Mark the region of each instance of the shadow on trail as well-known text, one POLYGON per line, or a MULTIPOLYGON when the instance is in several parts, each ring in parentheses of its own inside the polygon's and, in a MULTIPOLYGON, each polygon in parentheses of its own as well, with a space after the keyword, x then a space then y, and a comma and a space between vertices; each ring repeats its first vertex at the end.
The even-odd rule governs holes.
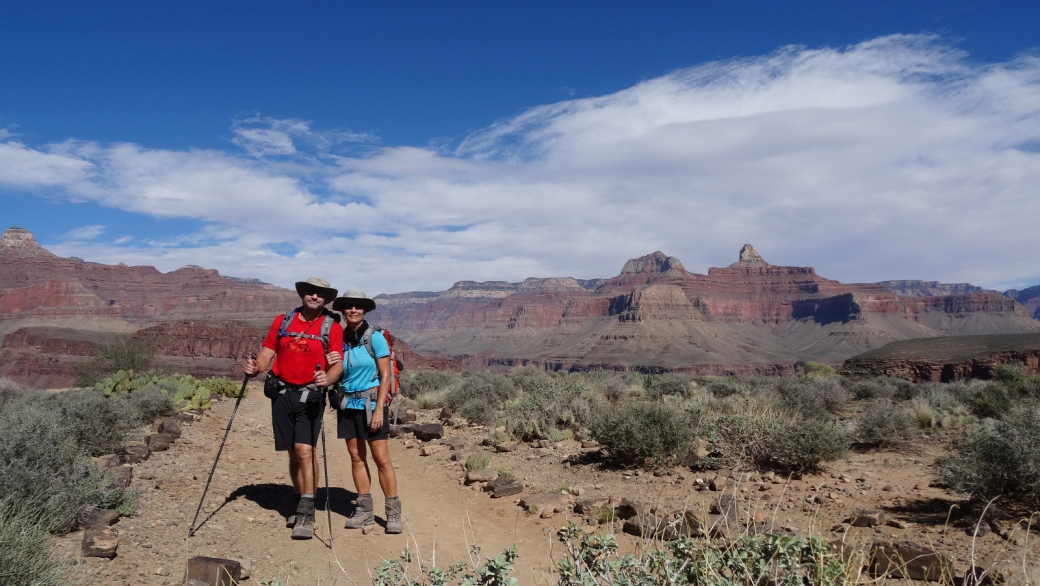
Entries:
MULTIPOLYGON (((220 506, 207 517, 200 526, 211 518, 225 505, 239 498, 243 498, 253 502, 267 510, 273 511, 283 517, 287 517, 295 513, 297 505, 295 494, 291 485, 283 484, 264 483, 245 485, 240 487, 231 493, 220 506)), ((348 518, 355 511, 353 502, 357 496, 355 492, 339 487, 334 486, 329 489, 328 498, 330 511, 348 518)), ((315 496, 316 511, 325 512, 326 492, 325 487, 320 487, 315 496)), ((377 522, 382 525, 386 523, 377 514, 377 522)))

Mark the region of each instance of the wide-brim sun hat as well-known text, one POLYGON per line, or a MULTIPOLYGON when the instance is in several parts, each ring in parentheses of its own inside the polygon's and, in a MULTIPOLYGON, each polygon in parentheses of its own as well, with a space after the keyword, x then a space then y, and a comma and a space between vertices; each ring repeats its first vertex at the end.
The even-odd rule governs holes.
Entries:
POLYGON ((313 289, 319 289, 322 293, 322 297, 328 304, 328 301, 336 298, 338 294, 338 290, 332 287, 326 279, 316 276, 312 276, 304 281, 296 282, 295 287, 297 292, 301 297, 305 296, 305 293, 313 289))
POLYGON ((336 311, 342 311, 346 305, 361 302, 365 312, 370 312, 376 309, 376 303, 371 299, 367 297, 363 291, 355 289, 351 289, 344 292, 343 296, 335 299, 332 308, 336 311))

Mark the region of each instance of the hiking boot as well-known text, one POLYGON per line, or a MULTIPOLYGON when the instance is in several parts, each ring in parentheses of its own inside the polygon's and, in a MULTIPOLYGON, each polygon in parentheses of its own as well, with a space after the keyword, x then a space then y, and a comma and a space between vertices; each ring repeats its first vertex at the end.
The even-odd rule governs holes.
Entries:
MULTIPOLYGON (((296 512, 286 517, 286 528, 292 528, 295 526, 296 518, 296 512)), ((295 500, 298 507, 301 500, 301 496, 298 492, 295 496, 295 500)))
POLYGON ((375 523, 373 508, 373 503, 372 496, 369 492, 368 494, 359 495, 356 500, 355 508, 351 516, 346 520, 345 528, 350 529, 357 529, 375 523))
POLYGON ((312 513, 296 513, 296 521, 292 533, 292 539, 311 539, 314 535, 315 515, 312 513))
POLYGON ((387 497, 385 504, 386 525, 385 534, 400 534, 403 530, 403 525, 401 513, 401 502, 399 497, 387 497))

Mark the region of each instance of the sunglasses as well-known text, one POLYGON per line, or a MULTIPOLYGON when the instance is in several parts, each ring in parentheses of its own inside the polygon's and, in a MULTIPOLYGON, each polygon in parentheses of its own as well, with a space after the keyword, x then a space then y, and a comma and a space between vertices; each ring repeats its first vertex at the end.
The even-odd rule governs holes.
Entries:
POLYGON ((324 299, 324 293, 322 290, 311 288, 302 290, 303 297, 305 297, 313 295, 324 299))
POLYGON ((341 310, 354 310, 359 309, 364 310, 365 306, 363 303, 346 303, 341 306, 341 310))

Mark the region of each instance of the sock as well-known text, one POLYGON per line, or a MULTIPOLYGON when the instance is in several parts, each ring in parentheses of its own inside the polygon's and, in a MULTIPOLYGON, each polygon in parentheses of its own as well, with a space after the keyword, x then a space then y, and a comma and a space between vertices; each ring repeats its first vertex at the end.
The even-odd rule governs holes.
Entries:
POLYGON ((314 514, 315 510, 314 494, 308 495, 301 495, 301 499, 297 509, 297 513, 306 514, 314 514))

